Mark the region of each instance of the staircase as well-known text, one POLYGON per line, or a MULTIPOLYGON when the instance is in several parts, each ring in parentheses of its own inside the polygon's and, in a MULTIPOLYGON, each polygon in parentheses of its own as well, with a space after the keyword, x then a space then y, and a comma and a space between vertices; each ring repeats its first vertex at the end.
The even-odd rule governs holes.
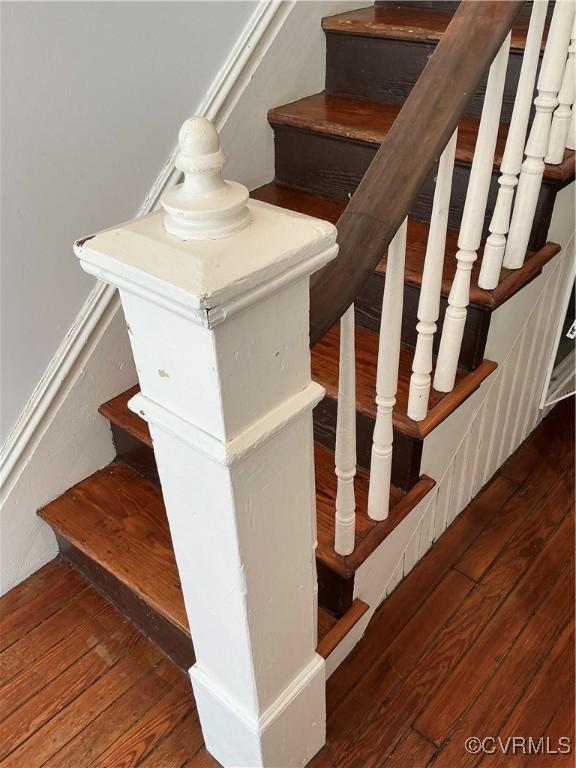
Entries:
MULTIPOLYGON (((533 280, 561 249, 546 239, 557 191, 574 179, 574 153, 568 150, 562 164, 546 167, 526 260, 521 270, 503 270, 498 287, 488 292, 476 284, 482 260, 481 252, 472 272, 470 300, 455 388, 446 394, 432 390, 428 415, 418 423, 407 416, 408 393, 416 335, 417 315, 434 187, 433 178, 424 186, 409 216, 398 389, 393 414, 394 445, 390 515, 377 523, 366 514, 370 456, 376 411, 374 402, 380 317, 387 266, 385 255, 356 300, 358 471, 356 481, 356 545, 352 555, 341 556, 334 551, 336 486, 334 448, 338 391, 339 330, 336 324, 312 350, 312 378, 326 389, 326 398, 314 410, 317 529, 316 559, 319 585, 318 652, 328 658, 369 608, 354 596, 354 574, 433 488, 437 479, 421 474, 422 443, 492 375, 497 365, 483 357, 492 314, 533 280)), ((325 91, 271 110, 268 117, 275 136, 276 180, 252 192, 252 198, 336 223, 450 21, 454 3, 386 3, 324 19, 327 50, 325 91)), ((100 414, 110 422, 117 453, 116 461, 87 478, 38 512, 56 532, 62 554, 184 669, 195 660, 148 425, 126 405, 138 388, 134 388, 101 405, 100 414)), ((443 276, 440 320, 434 348, 436 354, 456 262, 457 239, 478 128, 484 88, 482 84, 460 125, 443 276)), ((527 17, 522 15, 513 28, 511 62, 504 92, 502 118, 485 222, 485 238, 495 203, 499 170, 527 31, 527 17)))

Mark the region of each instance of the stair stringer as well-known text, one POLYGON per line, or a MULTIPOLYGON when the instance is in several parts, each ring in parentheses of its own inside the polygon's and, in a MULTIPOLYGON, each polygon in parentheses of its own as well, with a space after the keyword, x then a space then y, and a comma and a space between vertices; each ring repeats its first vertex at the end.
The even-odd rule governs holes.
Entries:
POLYGON ((329 677, 346 658, 361 638, 376 609, 410 571, 541 420, 539 401, 547 363, 546 352, 556 328, 558 311, 551 312, 569 257, 569 249, 565 249, 547 265, 540 276, 498 310, 499 316, 491 328, 498 367, 479 389, 423 441, 422 472, 437 480, 435 487, 410 513, 355 572, 354 596, 368 604, 369 609, 359 622, 327 659, 326 673, 329 677), (536 375, 524 376, 522 371, 532 371, 536 375))

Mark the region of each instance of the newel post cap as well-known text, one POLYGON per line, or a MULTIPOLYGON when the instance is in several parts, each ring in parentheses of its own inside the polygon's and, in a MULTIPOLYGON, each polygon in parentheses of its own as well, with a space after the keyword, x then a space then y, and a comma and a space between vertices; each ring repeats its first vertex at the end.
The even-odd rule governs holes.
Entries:
POLYGON ((233 235, 249 224, 250 216, 247 205, 249 194, 247 188, 238 183, 224 180, 221 173, 226 159, 220 147, 219 136, 213 124, 206 118, 197 116, 186 119, 179 132, 179 149, 175 162, 176 167, 184 173, 184 182, 166 191, 161 200, 164 211, 164 227, 168 233, 183 240, 217 239, 233 235))

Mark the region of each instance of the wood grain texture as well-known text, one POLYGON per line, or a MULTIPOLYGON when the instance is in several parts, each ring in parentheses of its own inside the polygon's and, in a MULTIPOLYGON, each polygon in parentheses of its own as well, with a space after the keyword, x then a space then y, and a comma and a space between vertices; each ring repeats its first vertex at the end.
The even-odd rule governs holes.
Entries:
MULTIPOLYGON (((369 719, 375 702, 382 701, 391 696, 405 678, 417 665, 420 658, 432 644, 446 622, 474 586, 470 580, 449 570, 442 580, 409 619, 397 635, 392 637, 386 649, 381 640, 380 651, 365 670, 359 685, 348 693, 344 705, 329 713, 328 730, 334 735, 329 741, 328 751, 337 763, 343 756, 358 729, 359 723, 369 719), (348 716, 352 710, 356 714, 353 719, 348 716)), ((382 627, 382 621, 377 622, 382 627)))
MULTIPOLYGON (((503 740, 516 734, 528 734, 537 742, 543 735, 550 720, 550 713, 555 713, 567 697, 571 695, 574 682, 574 661, 575 655, 574 626, 566 625, 551 648, 548 656, 544 662, 537 678, 532 680, 524 695, 501 730, 501 736, 503 740)), ((493 763, 500 768, 512 768, 526 764, 524 755, 509 755, 501 753, 493 763)), ((565 593, 574 595, 573 589, 566 578, 563 585, 565 593)), ((569 614, 565 611, 564 615, 568 620, 569 614)))
POLYGON ((189 634, 181 589, 162 497, 158 488, 121 462, 115 462, 75 486, 38 513, 60 535, 126 585, 142 600, 182 631, 189 634))
MULTIPOLYGON (((348 200, 353 196, 367 173, 378 152, 378 145, 300 129, 280 124, 275 130, 276 179, 283 184, 326 196, 337 197, 348 200)), ((537 250, 545 245, 552 207, 558 190, 563 185, 558 182, 545 180, 540 188, 535 216, 532 224, 528 249, 537 250)), ((451 229, 458 230, 464 210, 471 165, 456 163, 454 167, 452 191, 448 215, 448 225, 451 229)), ((407 212, 408 217, 429 222, 433 203, 435 166, 424 179, 412 199, 407 212)), ((489 235, 489 225, 497 198, 499 173, 495 167, 491 176, 487 204, 484 217, 482 235, 485 239, 489 235)), ((383 255, 385 248, 378 255, 383 255)))
POLYGON ((131 622, 156 644, 184 671, 188 670, 195 661, 195 654, 189 632, 185 631, 176 623, 161 613, 149 602, 142 598, 126 579, 119 578, 115 573, 99 563, 97 559, 82 551, 63 536, 56 534, 60 551, 63 557, 86 578, 89 583, 126 616, 130 618, 131 622))
POLYGON ((331 631, 338 621, 337 617, 321 606, 318 607, 318 640, 320 641, 331 631))
MULTIPOLYGON (((185 670, 193 663, 194 657, 177 568, 175 562, 167 520, 160 490, 122 462, 115 463, 86 479, 39 512, 57 533, 62 551, 112 602, 120 607, 147 635, 151 637, 185 670)), ((318 548, 317 560, 336 573, 336 579, 321 579, 320 599, 338 615, 346 611, 351 601, 351 592, 339 583, 340 578, 349 579, 357 568, 432 487, 433 482, 425 478, 407 495, 393 488, 393 512, 385 523, 377 524, 366 516, 367 474, 361 471, 357 480, 359 503, 355 541, 363 546, 350 558, 341 558, 334 552, 335 508, 336 488, 333 453, 317 445, 316 455, 318 548)), ((21 647, 17 644, 7 657, 7 662, 22 655, 28 645, 28 640, 21 647)), ((42 649, 51 642, 49 622, 43 630, 42 649)), ((60 619, 54 619, 55 632, 62 634, 65 626, 60 619)), ((327 631, 332 628, 328 619, 320 623, 327 631)), ((100 610, 105 606, 96 598, 91 598, 100 610)), ((76 616, 72 605, 64 615, 76 616)), ((83 607, 84 614, 91 601, 83 607)))
POLYGON ((427 766, 435 752, 434 746, 422 736, 413 730, 409 730, 405 736, 394 751, 383 764, 383 768, 418 768, 421 766, 427 766))
MULTIPOLYGON (((432 760, 435 768, 473 768, 478 757, 465 752, 464 741, 470 734, 507 736, 510 728, 532 738, 574 736, 573 632, 574 608, 573 501, 565 481, 574 461, 572 402, 558 405, 493 480, 456 520, 374 615, 360 644, 328 681, 328 744, 312 761, 313 768, 425 766, 432 760), (437 695, 447 690, 456 674, 466 681, 450 700, 452 707, 466 709, 449 730, 449 735, 438 747, 421 735, 416 724, 420 712, 439 711, 437 695), (497 552, 493 547, 493 531, 505 509, 520 494, 525 506, 524 518, 497 552), (485 548, 491 561, 474 582, 454 567, 459 561, 472 561, 465 552, 485 548), (540 474, 534 471, 543 459, 548 466, 540 474)), ((0 707, 0 766, 58 768, 161 768, 215 768, 219 765, 204 749, 189 680, 111 607, 104 622, 89 621, 47 647, 29 669, 18 669, 11 679, 35 680, 35 674, 46 674, 30 692, 22 683, 12 696, 9 712, 0 707), (86 642, 92 630, 96 644, 81 645, 75 634, 86 642)), ((75 605, 81 594, 97 603, 98 599, 80 580, 61 581, 70 568, 56 562, 0 600, 0 615, 9 622, 14 614, 23 630, 20 640, 56 613, 25 623, 20 612, 26 605, 25 594, 38 598, 60 581, 60 609, 75 605)), ((532 768, 572 766, 573 755, 535 756, 525 762, 532 768)), ((334 618, 320 614, 320 625, 336 624, 334 618)), ((40 605, 30 600, 30 612, 40 605)))
MULTIPOLYGON (((458 372, 454 389, 449 393, 441 393, 431 389, 428 416, 418 423, 407 417, 407 409, 413 350, 405 345, 401 345, 398 386, 393 416, 393 423, 395 431, 420 439, 424 438, 474 392, 496 367, 495 363, 486 360, 476 371, 468 372, 461 368, 458 372)), ((376 413, 375 394, 375 383, 378 352, 378 335, 362 328, 357 328, 356 337, 356 373, 357 407, 359 412, 373 419, 376 413)), ((312 352, 312 378, 326 388, 327 396, 336 400, 338 389, 338 365, 339 329, 336 324, 315 347, 312 352)))
MULTIPOLYGON (((413 726, 421 710, 430 705, 437 691, 453 669, 466 670, 472 680, 476 680, 476 658, 467 653, 484 631, 491 634, 497 644, 506 642, 501 622, 505 612, 513 623, 518 601, 524 601, 521 611, 529 618, 535 605, 544 605, 555 579, 562 574, 563 555, 553 555, 563 537, 562 551, 570 549, 572 538, 561 528, 572 514, 571 505, 562 508, 537 505, 527 511, 524 524, 490 568, 481 581, 461 603, 429 649, 393 693, 382 698, 380 707, 374 706, 375 696, 368 697, 370 702, 369 713, 364 717, 355 710, 357 727, 351 739, 339 738, 339 732, 328 723, 329 747, 323 758, 313 765, 380 766, 396 747, 405 732, 413 726), (490 629, 491 617, 497 617, 498 631, 490 629), (505 606, 509 594, 511 603, 505 606)), ((424 571, 429 561, 433 562, 446 542, 454 547, 459 537, 472 535, 473 541, 502 505, 489 498, 497 488, 508 488, 508 495, 499 497, 505 501, 511 492, 508 480, 498 475, 459 517, 398 589, 407 589, 412 577, 419 575, 422 586, 431 570, 424 571), (478 526, 471 534, 468 529, 469 525, 478 526)), ((572 422, 565 417, 571 413, 572 403, 564 403, 558 419, 545 420, 539 428, 553 442, 557 443, 557 450, 568 452, 573 459, 572 422)), ((335 673, 333 680, 344 687, 336 701, 338 707, 347 707, 348 697, 344 692, 353 681, 342 681, 346 674, 344 668, 335 673)), ((362 659, 363 640, 349 666, 358 660, 358 670, 364 669, 366 658, 362 659)), ((457 692, 456 707, 468 696, 468 681, 457 692)), ((484 663, 497 663, 498 651, 490 649, 484 663)), ((459 743, 452 738, 449 743, 462 752, 463 738, 459 743)), ((533 623, 530 628, 535 634, 534 642, 539 642, 537 624, 533 623)), ((365 675, 361 675, 353 690, 361 689, 365 675)), ((558 471, 556 482, 562 482, 563 472, 558 471)), ((461 765, 454 757, 447 765, 461 765)), ((383 614, 395 593, 382 607, 383 614)), ((404 596, 397 610, 408 603, 404 596)), ((329 683, 329 705, 333 702, 329 683)), ((508 655, 519 648, 514 644, 508 655)), ((375 629, 378 613, 372 623, 375 629)))
MULTIPOLYGON (((506 600, 495 613, 487 626, 472 643, 465 662, 456 666, 428 703, 416 722, 417 730, 439 745, 445 740, 460 717, 494 672, 500 659, 505 656, 534 611, 547 596, 557 577, 567 566, 573 556, 573 523, 569 517, 562 521, 574 497, 573 475, 559 480, 549 498, 541 507, 539 513, 550 526, 558 526, 547 542, 545 534, 541 537, 548 543, 545 548, 535 540, 531 550, 541 552, 515 586, 506 600)), ((538 529, 544 532, 548 527, 537 522, 530 533, 538 529)), ((524 544, 528 537, 521 535, 515 540, 524 544)))
POLYGON ((325 659, 331 654, 365 613, 369 610, 369 606, 363 601, 359 599, 355 599, 346 613, 331 626, 329 630, 322 636, 320 630, 321 623, 319 621, 319 642, 317 648, 317 653, 325 659))
MULTIPOLYGON (((106 671, 116 665, 144 640, 135 628, 125 621, 115 627, 112 632, 48 685, 14 711, 0 723, 0 761, 5 760, 10 755, 8 762, 0 762, 3 767, 7 765, 20 766, 24 764, 21 760, 30 737, 51 721, 53 717, 74 701, 88 688, 97 682, 106 671)), ((153 653, 154 649, 150 647, 149 653, 153 653)))
MULTIPOLYGON (((427 64, 436 47, 436 41, 416 40, 401 37, 395 38, 389 37, 382 39, 377 37, 335 32, 326 30, 326 70, 325 89, 330 93, 355 96, 390 103, 401 104, 405 101, 427 64)), ((510 123, 522 60, 523 51, 512 48, 505 80, 500 120, 510 123)), ((488 77, 484 76, 466 105, 465 114, 480 118, 488 77)))
MULTIPOLYGON (((114 608, 108 606, 106 610, 98 614, 90 621, 73 631, 68 638, 61 640, 30 664, 14 668, 0 687, 1 714, 4 719, 34 695, 44 688, 95 646, 103 642, 112 631, 118 619, 114 608)), ((80 594, 84 597, 88 594, 83 590, 80 594)))
MULTIPOLYGON (((401 111, 401 105, 322 92, 269 111, 268 118, 272 126, 288 126, 292 128, 343 139, 380 146, 389 134, 401 111)), ((456 150, 456 163, 472 164, 480 120, 474 117, 462 116, 458 124, 458 138, 456 150)), ((546 165, 544 179, 565 182, 573 175, 573 165, 569 159, 573 154, 568 151, 564 163, 559 165, 546 165)), ((494 168, 499 168, 504 150, 508 131, 508 124, 502 123, 499 130, 494 159, 494 168)))
POLYGON ((101 405, 98 410, 107 419, 113 424, 120 426, 123 430, 131 435, 142 443, 151 448, 153 447, 152 440, 147 422, 128 408, 128 401, 141 390, 137 384, 136 385, 101 405))
POLYGON ((69 594, 71 589, 82 589, 84 585, 80 576, 71 569, 61 564, 41 570, 42 586, 36 592, 25 587, 17 587, 17 591, 13 598, 9 592, 10 600, 14 606, 14 610, 8 609, 0 618, 0 651, 7 648, 37 626, 44 620, 59 610, 69 594))
MULTIPOLYGON (((168 693, 182 678, 183 673, 166 660, 162 660, 156 666, 146 670, 144 665, 142 669, 142 676, 132 685, 127 684, 122 687, 120 695, 104 710, 98 714, 78 733, 48 759, 42 768, 77 768, 89 765, 125 733, 136 725, 138 721, 168 693)), ((69 736, 73 730, 67 731, 65 735, 69 736)))
MULTIPOLYGON (((455 765, 470 768, 477 764, 475 756, 468 754, 465 749, 465 741, 470 733, 477 733, 481 736, 497 735, 507 719, 513 715, 517 707, 521 708, 526 689, 532 684, 545 686, 555 691, 557 685, 556 680, 547 674, 542 667, 550 653, 555 639, 573 616, 573 586, 569 582, 574 574, 567 571, 558 579, 546 602, 542 603, 525 627, 509 654, 503 659, 491 679, 487 680, 482 692, 455 728, 449 743, 444 746, 437 759, 440 768, 450 768, 455 765)), ((552 714, 542 701, 542 708, 537 702, 535 710, 550 720, 552 714)), ((527 737, 534 734, 519 730, 514 734, 527 737)), ((490 764, 499 759, 497 755, 491 758, 490 764)), ((512 760, 512 755, 506 755, 508 760, 512 760)))
MULTIPOLYGON (((442 39, 453 16, 453 12, 422 7, 392 6, 374 5, 367 7, 324 18, 321 27, 326 31, 343 34, 352 34, 372 37, 437 42, 442 39)), ((523 51, 525 45, 529 19, 521 14, 512 25, 511 47, 523 51)))

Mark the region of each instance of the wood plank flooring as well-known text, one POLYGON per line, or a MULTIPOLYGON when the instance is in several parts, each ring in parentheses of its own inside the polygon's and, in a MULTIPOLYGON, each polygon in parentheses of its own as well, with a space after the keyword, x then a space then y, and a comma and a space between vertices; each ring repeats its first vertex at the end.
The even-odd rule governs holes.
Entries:
MULTIPOLYGON (((328 744, 310 764, 315 768, 422 768, 509 767, 542 768, 574 765, 574 754, 506 754, 498 747, 492 755, 466 753, 465 740, 470 737, 502 739, 521 735, 558 749, 560 737, 574 738, 574 400, 561 403, 480 493, 376 613, 358 647, 328 681, 328 744)), ((0 600, 0 767, 5 768, 168 768, 206 768, 218 765, 205 751, 188 678, 64 563, 55 560, 0 600)))

